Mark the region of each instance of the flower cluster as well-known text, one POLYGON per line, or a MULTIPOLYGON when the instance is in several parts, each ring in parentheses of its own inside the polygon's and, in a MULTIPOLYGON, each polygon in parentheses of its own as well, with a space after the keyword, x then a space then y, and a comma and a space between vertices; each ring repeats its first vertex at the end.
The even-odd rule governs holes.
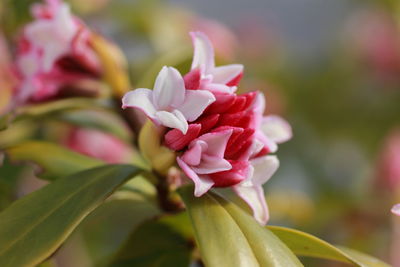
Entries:
POLYGON ((163 138, 164 145, 177 153, 177 162, 183 171, 195 184, 195 196, 200 196, 206 193, 211 187, 230 187, 252 208, 254 216, 260 223, 265 224, 269 216, 262 185, 268 180, 277 169, 279 164, 277 157, 269 154, 277 151, 277 144, 287 141, 291 138, 291 129, 289 124, 278 116, 263 116, 265 105, 264 95, 260 92, 250 92, 243 94, 236 94, 237 87, 243 74, 243 66, 238 64, 222 66, 215 66, 213 47, 206 35, 200 32, 191 32, 194 48, 194 54, 191 71, 183 77, 174 67, 164 67, 157 77, 153 90, 141 88, 128 92, 123 98, 123 108, 130 107, 142 110, 155 124, 166 128, 163 138))
POLYGON ((17 97, 19 102, 32 101, 39 101, 51 98, 59 94, 61 89, 67 88, 75 82, 87 78, 91 78, 99 76, 100 70, 100 64, 98 59, 90 45, 90 32, 86 26, 77 18, 71 14, 69 6, 59 0, 46 0, 46 4, 35 4, 31 9, 34 21, 25 26, 19 43, 15 69, 20 82, 16 90, 17 97))

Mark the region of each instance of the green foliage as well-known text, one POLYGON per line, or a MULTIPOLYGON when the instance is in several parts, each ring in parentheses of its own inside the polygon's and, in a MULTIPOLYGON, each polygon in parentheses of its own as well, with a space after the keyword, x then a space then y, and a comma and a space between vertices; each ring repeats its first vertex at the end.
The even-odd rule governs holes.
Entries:
POLYGON ((155 221, 148 223, 144 223, 131 234, 128 241, 109 266, 116 267, 130 266, 145 267, 161 266, 186 267, 190 265, 191 243, 169 226, 161 221, 155 221))
POLYGON ((214 193, 208 193, 201 197, 197 198, 193 196, 193 187, 185 187, 179 191, 187 207, 195 233, 197 242, 204 262, 206 266, 286 266, 303 266, 292 252, 275 236, 269 231, 260 226, 254 219, 232 203, 228 202, 214 193))
POLYGON ((11 161, 25 161, 32 162, 40 166, 42 170, 41 176, 43 179, 52 180, 97 166, 104 165, 105 163, 97 159, 91 158, 52 143, 35 141, 28 141, 9 148, 5 149, 5 153, 7 154, 11 161))
POLYGON ((268 226, 267 228, 273 232, 277 236, 298 256, 305 256, 340 261, 362 267, 384 267, 389 265, 377 259, 359 252, 343 247, 336 247, 318 238, 306 233, 297 230, 275 226, 268 226))
POLYGON ((79 227, 79 231, 82 235, 86 245, 89 254, 95 266, 100 266, 109 261, 109 258, 113 256, 127 240, 130 233, 134 231, 141 223, 154 217, 160 214, 160 210, 155 206, 147 201, 126 198, 122 199, 113 199, 101 205, 91 214, 85 219, 79 227))
POLYGON ((117 188, 140 171, 137 167, 126 165, 109 165, 88 170, 62 178, 27 196, 17 201, 0 214, 0 266, 6 267, 23 266, 33 266, 40 263, 53 253, 84 218, 117 188))
POLYGON ((94 109, 106 106, 106 104, 98 100, 87 98, 80 98, 76 97, 74 98, 69 98, 48 102, 41 103, 22 106, 18 108, 12 113, 5 114, 4 116, 0 116, 0 130, 3 130, 7 128, 9 123, 12 123, 13 121, 29 119, 33 120, 35 119, 39 119, 45 116, 56 115, 66 111, 86 109, 89 108, 94 109))

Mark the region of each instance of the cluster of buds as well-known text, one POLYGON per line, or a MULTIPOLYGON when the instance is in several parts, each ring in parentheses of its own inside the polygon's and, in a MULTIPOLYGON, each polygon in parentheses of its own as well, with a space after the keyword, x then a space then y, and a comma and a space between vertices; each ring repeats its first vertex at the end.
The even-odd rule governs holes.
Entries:
POLYGON ((45 4, 34 4, 31 10, 34 20, 24 27, 18 46, 18 51, 16 61, 15 71, 19 81, 16 90, 17 101, 21 103, 28 101, 41 101, 53 98, 59 95, 65 89, 70 89, 73 84, 86 79, 98 78, 101 72, 101 65, 97 56, 90 44, 91 32, 81 20, 71 14, 69 6, 59 0, 46 0, 45 4))
POLYGON ((277 116, 264 116, 265 102, 263 94, 259 91, 242 94, 235 93, 243 73, 243 65, 235 64, 223 66, 215 66, 213 47, 206 35, 200 32, 191 32, 194 48, 194 55, 190 72, 183 76, 174 67, 163 67, 155 81, 154 89, 139 88, 129 92, 122 98, 123 108, 134 108, 142 110, 153 123, 163 130, 160 143, 176 153, 176 161, 186 176, 194 182, 195 188, 194 194, 198 197, 204 194, 213 187, 230 187, 252 208, 255 219, 264 225, 270 219, 262 185, 267 181, 278 168, 279 162, 276 156, 268 154, 276 152, 278 144, 289 140, 292 134, 290 125, 284 120, 277 116))

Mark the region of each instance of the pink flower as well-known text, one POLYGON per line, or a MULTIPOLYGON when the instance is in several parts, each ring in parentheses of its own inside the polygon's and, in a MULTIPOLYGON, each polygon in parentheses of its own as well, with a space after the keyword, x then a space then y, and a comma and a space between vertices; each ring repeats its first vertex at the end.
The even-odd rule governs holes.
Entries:
POLYGON ((363 11, 355 17, 354 21, 350 28, 350 34, 356 46, 357 51, 361 51, 361 55, 372 68, 380 78, 397 81, 400 70, 400 50, 399 52, 400 41, 399 32, 395 18, 387 12, 374 9, 376 10, 367 10, 363 11))
POLYGON ((392 213, 398 216, 400 216, 400 203, 395 205, 394 205, 391 210, 392 213))
POLYGON ((76 128, 69 132, 64 142, 66 146, 79 153, 102 160, 108 163, 124 163, 129 162, 130 157, 132 153, 127 148, 126 144, 119 139, 109 134, 107 134, 97 130, 81 128, 76 128))
POLYGON ((377 178, 377 183, 381 186, 387 190, 393 191, 400 190, 400 130, 396 129, 391 132, 385 140, 379 160, 377 169, 378 173, 377 178))
POLYGON ((183 79, 179 72, 174 67, 163 67, 157 77, 153 91, 145 88, 140 88, 127 93, 122 100, 123 108, 130 107, 137 108, 141 110, 152 120, 156 123, 171 128, 179 129, 185 135, 188 130, 188 121, 191 122, 198 118, 209 104, 215 101, 215 97, 210 92, 203 90, 186 90, 183 79))
POLYGON ((167 127, 164 137, 164 145, 178 153, 177 162, 183 171, 195 184, 195 196, 199 197, 213 187, 230 187, 252 208, 254 216, 260 223, 265 224, 269 217, 262 186, 278 168, 279 162, 277 158, 268 154, 277 150, 277 145, 291 138, 292 132, 289 124, 277 116, 271 116, 263 117, 265 106, 264 95, 258 92, 251 92, 239 95, 235 93, 236 87, 242 75, 243 69, 242 65, 231 65, 215 67, 212 44, 204 34, 198 32, 192 34, 195 52, 191 71, 182 79, 178 71, 172 68, 168 69, 164 67, 157 78, 154 93, 147 89, 137 89, 125 95, 123 99, 123 106, 142 109, 150 119, 157 123, 167 127), (209 101, 204 101, 198 96, 186 106, 193 111, 197 115, 190 117, 186 116, 186 109, 181 108, 181 103, 185 103, 186 93, 203 92, 209 101), (159 111, 172 114, 179 123, 164 121, 157 115, 159 111), (175 101, 176 96, 179 101, 175 101), (178 117, 180 113, 184 115, 178 117))
POLYGON ((45 4, 35 4, 32 8, 32 13, 35 20, 23 28, 23 34, 20 40, 16 63, 16 70, 20 78, 20 83, 17 89, 17 93, 21 102, 28 100, 40 101, 53 97, 58 94, 60 89, 67 86, 80 79, 98 77, 100 69, 98 60, 91 48, 89 42, 90 32, 82 22, 71 14, 70 10, 68 5, 58 0, 47 0, 45 4))

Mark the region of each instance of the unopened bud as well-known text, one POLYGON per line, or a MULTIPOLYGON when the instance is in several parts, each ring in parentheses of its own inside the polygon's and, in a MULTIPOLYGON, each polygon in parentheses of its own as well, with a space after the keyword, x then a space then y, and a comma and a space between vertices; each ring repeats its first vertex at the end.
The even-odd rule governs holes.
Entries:
POLYGON ((166 147, 161 145, 161 140, 162 130, 151 122, 152 121, 147 121, 142 128, 139 135, 139 147, 141 152, 143 156, 150 164, 152 168, 161 174, 166 175, 170 167, 174 165, 176 158, 175 152, 171 150, 166 147))

